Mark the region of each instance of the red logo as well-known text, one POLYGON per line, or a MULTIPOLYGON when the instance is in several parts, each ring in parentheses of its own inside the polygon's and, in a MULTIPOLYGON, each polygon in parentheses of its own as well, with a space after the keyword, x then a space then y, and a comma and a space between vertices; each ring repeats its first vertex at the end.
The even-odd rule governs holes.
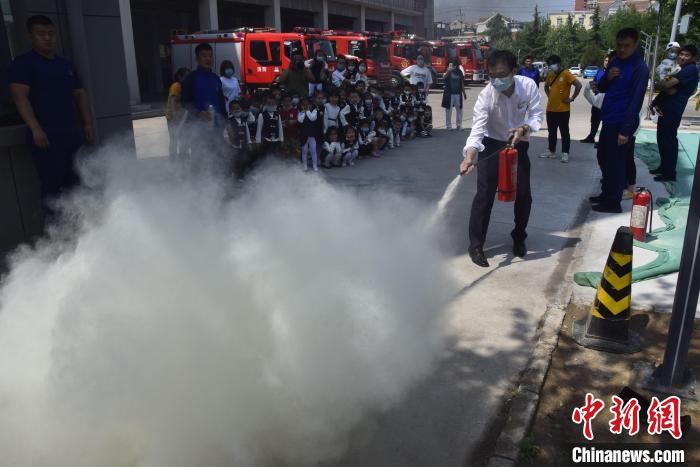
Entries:
POLYGON ((680 424, 680 399, 676 396, 670 396, 660 403, 658 397, 652 397, 650 406, 647 413, 648 417, 648 434, 660 434, 665 431, 669 432, 675 439, 679 439, 682 435, 680 424))
POLYGON ((603 410, 605 403, 601 400, 594 397, 592 393, 586 393, 586 402, 584 406, 580 408, 579 407, 575 408, 572 414, 572 420, 577 424, 583 423, 583 433, 585 438, 592 441, 594 437, 593 435, 591 423, 598 413, 603 410))
POLYGON ((614 418, 609 423, 611 433, 617 434, 621 434, 623 429, 628 430, 629 435, 632 436, 636 435, 639 431, 639 414, 641 406, 635 397, 631 399, 623 406, 623 400, 617 396, 612 396, 613 405, 609 410, 614 414, 614 418))

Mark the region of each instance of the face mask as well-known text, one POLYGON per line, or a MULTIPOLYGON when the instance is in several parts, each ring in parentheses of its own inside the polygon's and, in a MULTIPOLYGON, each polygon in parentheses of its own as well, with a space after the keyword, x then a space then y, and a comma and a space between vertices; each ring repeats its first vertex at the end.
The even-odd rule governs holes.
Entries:
POLYGON ((406 119, 406 117, 402 115, 401 114, 400 119, 403 123, 406 119))
POLYGON ((251 106, 249 109, 251 113, 256 114, 258 113, 260 109, 254 106, 251 106))
POLYGON ((408 95, 410 94, 410 90, 408 89, 406 90, 404 90, 404 94, 408 95))
POLYGON ((273 112, 277 110, 277 107, 273 105, 269 105, 265 106, 265 111, 269 112, 273 112))
POLYGON ((324 62, 325 61, 325 57, 323 56, 316 56, 316 61, 320 62, 324 62))
POLYGON ((417 64, 419 67, 423 67, 425 63, 423 59, 419 59, 417 60, 417 64))
POLYGON ((676 60, 678 56, 678 54, 671 52, 667 54, 667 58, 672 60, 676 60))
POLYGON ((559 65, 557 64, 552 64, 551 66, 550 64, 550 69, 553 73, 557 73, 559 69, 559 65))
POLYGON ((492 82, 493 87, 497 90, 497 91, 502 92, 506 91, 513 83, 513 78, 514 77, 511 76, 504 78, 495 78, 492 82))
POLYGON ((392 98, 395 97, 395 93, 394 92, 390 92, 389 96, 392 98))
POLYGON ((366 71, 366 67, 364 66, 360 66, 359 69, 360 72, 364 73, 366 71))
POLYGON ((295 97, 296 98, 292 98, 291 102, 293 106, 297 106, 299 103, 300 99, 295 97))
POLYGON ((224 74, 225 72, 225 76, 229 78, 233 77, 234 73, 234 70, 231 68, 226 68, 224 74))
POLYGON ((340 63, 338 63, 336 69, 339 71, 344 71, 345 69, 345 65, 340 63))
POLYGON ((348 70, 352 72, 353 71, 355 70, 355 66, 350 66, 349 65, 348 70))
POLYGON ((367 99, 364 101, 365 105, 369 106, 372 105, 372 100, 368 99, 367 99))
POLYGON ((365 134, 367 134, 369 132, 369 128, 361 128, 361 132, 365 134))

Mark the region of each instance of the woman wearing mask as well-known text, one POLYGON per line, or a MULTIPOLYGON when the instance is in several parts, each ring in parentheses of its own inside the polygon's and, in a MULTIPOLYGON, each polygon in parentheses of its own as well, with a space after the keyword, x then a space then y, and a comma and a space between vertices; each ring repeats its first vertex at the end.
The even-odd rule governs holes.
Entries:
POLYGON ((357 72, 354 76, 352 83, 353 85, 360 81, 364 82, 366 86, 369 86, 369 81, 366 75, 367 69, 367 65, 365 61, 360 61, 357 67, 357 72))
POLYGON ((235 76, 235 70, 232 62, 228 60, 224 60, 220 66, 220 77, 222 85, 222 89, 226 102, 226 109, 229 110, 231 101, 239 97, 240 93, 240 87, 238 79, 235 76))
POLYGON ((444 76, 444 87, 442 103, 442 107, 445 108, 446 116, 446 129, 452 130, 451 116, 453 106, 456 110, 456 128, 458 131, 462 129, 462 115, 463 101, 466 100, 466 92, 464 88, 464 75, 460 68, 460 62, 459 58, 455 58, 450 64, 444 76))
POLYGON ((338 57, 336 68, 332 75, 332 83, 334 87, 338 88, 342 87, 344 83, 348 80, 348 74, 346 66, 346 61, 344 57, 338 57))
POLYGON ((424 83, 424 89, 429 90, 433 82, 430 68, 426 66, 424 57, 419 54, 416 60, 416 65, 412 65, 401 71, 401 75, 408 80, 411 85, 415 85, 419 82, 424 83))
POLYGON ((298 94, 301 98, 308 97, 309 91, 309 83, 314 82, 314 77, 310 70, 305 65, 303 57, 299 52, 293 56, 289 68, 284 70, 278 79, 278 83, 285 86, 288 92, 294 94, 298 94))

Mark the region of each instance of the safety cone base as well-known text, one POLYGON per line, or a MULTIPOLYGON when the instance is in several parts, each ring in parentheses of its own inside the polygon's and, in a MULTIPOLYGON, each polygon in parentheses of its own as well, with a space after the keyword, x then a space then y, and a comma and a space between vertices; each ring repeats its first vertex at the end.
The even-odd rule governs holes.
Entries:
POLYGON ((590 316, 586 319, 575 321, 573 327, 573 336, 575 341, 580 345, 587 348, 613 353, 634 353, 641 350, 641 343, 639 334, 632 330, 627 329, 627 335, 626 339, 622 340, 618 337, 611 339, 597 335, 593 335, 588 332, 589 326, 589 322, 592 318, 590 316))

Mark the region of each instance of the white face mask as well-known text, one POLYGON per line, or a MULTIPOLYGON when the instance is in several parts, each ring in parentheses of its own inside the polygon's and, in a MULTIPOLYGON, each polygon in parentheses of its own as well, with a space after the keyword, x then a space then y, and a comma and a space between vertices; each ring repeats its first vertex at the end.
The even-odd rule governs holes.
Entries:
POLYGON ((550 66, 550 71, 554 72, 552 73, 557 73, 559 69, 559 65, 557 64, 553 64, 551 65, 550 66))

